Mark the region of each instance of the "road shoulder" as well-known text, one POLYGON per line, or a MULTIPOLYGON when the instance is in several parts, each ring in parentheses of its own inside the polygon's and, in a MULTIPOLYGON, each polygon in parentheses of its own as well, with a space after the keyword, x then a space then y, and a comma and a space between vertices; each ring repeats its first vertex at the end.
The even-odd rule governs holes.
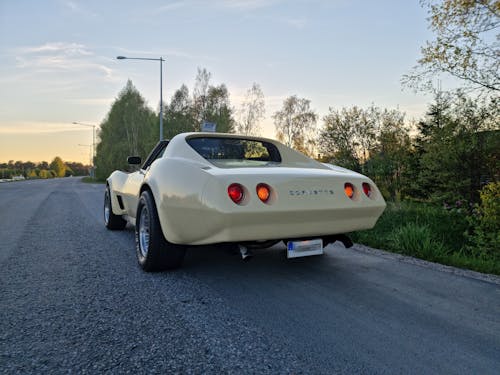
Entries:
POLYGON ((498 285, 500 285, 500 277, 492 274, 485 274, 475 271, 455 267, 432 262, 408 256, 373 248, 360 244, 356 244, 350 249, 361 253, 375 255, 380 257, 418 266, 443 272, 450 273, 455 275, 469 278, 498 285))

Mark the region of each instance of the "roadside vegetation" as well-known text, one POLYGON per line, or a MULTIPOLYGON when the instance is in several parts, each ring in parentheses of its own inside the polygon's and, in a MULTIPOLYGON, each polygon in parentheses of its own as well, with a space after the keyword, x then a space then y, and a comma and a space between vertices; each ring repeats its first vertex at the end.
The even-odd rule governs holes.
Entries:
POLYGON ((85 183, 98 184, 104 184, 105 182, 105 180, 101 180, 94 177, 88 176, 86 176, 82 178, 81 181, 85 183))
POLYGON ((11 160, 7 163, 0 163, 0 179, 5 180, 14 179, 20 177, 24 179, 48 179, 57 177, 78 176, 85 176, 89 174, 90 166, 77 162, 65 162, 59 157, 55 157, 50 164, 48 162, 44 161, 36 163, 30 161, 24 162, 11 160))
MULTIPOLYGON (((387 138, 380 133, 381 140, 378 154, 368 152, 363 160, 344 158, 360 165, 361 170, 374 179, 390 204, 373 230, 353 234, 356 240, 367 245, 459 267, 500 275, 500 108, 499 97, 500 85, 498 60, 499 50, 500 4, 499 0, 469 1, 439 0, 422 0, 421 4, 427 9, 430 29, 435 33, 435 39, 427 42, 421 49, 422 55, 417 64, 402 80, 403 84, 418 90, 434 91, 435 102, 430 104, 425 118, 417 122, 409 132, 389 132, 387 138), (449 93, 433 90, 433 82, 442 74, 462 81, 465 90, 449 93)), ((365 144, 359 143, 363 150, 365 144)))
POLYGON ((374 147, 363 152, 347 153, 349 147, 335 155, 338 159, 337 163, 347 165, 371 177, 377 184, 388 203, 388 207, 373 230, 353 234, 354 240, 369 246, 402 253, 428 260, 489 273, 500 274, 500 133, 499 128, 500 120, 499 107, 495 100, 484 102, 474 101, 460 93, 452 94, 437 93, 435 101, 430 106, 426 117, 415 125, 416 134, 412 136, 404 131, 376 133, 374 147))
POLYGON ((399 204, 389 202, 388 207, 372 230, 356 232, 351 235, 354 241, 369 246, 419 258, 426 260, 487 273, 500 275, 500 183, 490 183, 481 191, 481 203, 466 207, 460 201, 454 206, 439 206, 427 203, 406 201, 399 204))

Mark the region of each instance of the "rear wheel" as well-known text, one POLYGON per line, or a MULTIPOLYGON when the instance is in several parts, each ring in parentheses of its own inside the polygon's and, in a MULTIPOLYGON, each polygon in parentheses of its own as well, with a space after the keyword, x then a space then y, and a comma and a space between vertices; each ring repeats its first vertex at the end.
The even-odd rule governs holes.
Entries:
POLYGON ((127 221, 122 218, 122 216, 114 214, 112 208, 111 193, 108 185, 106 188, 104 200, 104 222, 107 229, 114 230, 121 230, 125 228, 127 221))
POLYGON ((135 232, 136 252, 139 264, 143 270, 148 272, 179 268, 184 258, 186 249, 185 246, 173 244, 169 242, 164 238, 159 219, 156 207, 152 194, 148 191, 144 191, 141 195, 138 203, 135 232))

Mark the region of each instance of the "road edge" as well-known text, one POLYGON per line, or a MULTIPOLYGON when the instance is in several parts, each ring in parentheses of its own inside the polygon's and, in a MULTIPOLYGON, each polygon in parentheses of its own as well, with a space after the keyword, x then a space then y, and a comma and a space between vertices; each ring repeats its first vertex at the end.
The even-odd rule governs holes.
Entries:
POLYGON ((486 274, 475 271, 455 267, 432 262, 400 254, 394 253, 379 249, 372 248, 368 246, 356 243, 351 249, 362 253, 374 255, 384 258, 415 265, 422 267, 452 274, 498 285, 500 285, 500 277, 492 274, 486 274))

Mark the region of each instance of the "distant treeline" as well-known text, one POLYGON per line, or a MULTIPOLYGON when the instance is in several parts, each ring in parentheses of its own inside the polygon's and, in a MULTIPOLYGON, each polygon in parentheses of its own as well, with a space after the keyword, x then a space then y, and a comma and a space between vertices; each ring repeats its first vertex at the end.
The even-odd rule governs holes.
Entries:
POLYGON ((74 176, 85 176, 89 174, 90 166, 75 162, 63 162, 60 157, 55 157, 51 163, 44 161, 36 163, 30 161, 24 162, 11 160, 7 163, 0 163, 0 179, 10 179, 16 176, 22 176, 28 179, 34 179, 39 178, 44 179, 57 177, 74 176))

